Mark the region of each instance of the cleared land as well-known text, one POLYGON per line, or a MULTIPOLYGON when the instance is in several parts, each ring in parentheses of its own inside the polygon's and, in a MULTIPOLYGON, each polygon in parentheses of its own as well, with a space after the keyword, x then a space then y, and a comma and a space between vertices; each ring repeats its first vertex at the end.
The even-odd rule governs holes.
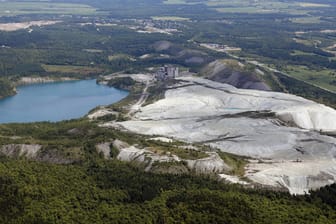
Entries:
POLYGON ((87 15, 96 14, 96 9, 88 5, 82 4, 59 3, 41 2, 37 2, 31 1, 33 2, 1 2, 0 16, 12 16, 24 14, 66 14, 87 15))
POLYGON ((29 21, 31 22, 13 23, 1 23, 0 26, 0 31, 14 31, 23 29, 27 29, 33 26, 42 26, 51 25, 61 22, 59 21, 29 21))

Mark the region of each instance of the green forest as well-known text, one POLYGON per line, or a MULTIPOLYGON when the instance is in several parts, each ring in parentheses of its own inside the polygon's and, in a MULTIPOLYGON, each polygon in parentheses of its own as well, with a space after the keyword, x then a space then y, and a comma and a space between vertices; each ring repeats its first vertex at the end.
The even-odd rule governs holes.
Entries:
POLYGON ((308 203, 313 199, 309 197, 295 198, 285 194, 259 191, 248 191, 235 186, 229 186, 215 182, 205 178, 188 176, 167 176, 147 174, 128 165, 117 162, 93 163, 83 166, 73 165, 65 166, 44 164, 22 160, 18 161, 7 161, 3 159, 1 166, 0 188, 1 192, 1 223, 135 223, 249 223, 253 220, 257 223, 290 223, 294 221, 300 223, 335 223, 335 210, 324 201, 335 191, 335 187, 330 187, 321 194, 314 195, 314 200, 319 199, 320 203, 308 203))
POLYGON ((251 219, 255 223, 336 223, 335 202, 336 184, 326 188, 309 196, 294 197, 284 193, 261 190, 248 190, 238 186, 222 184, 206 177, 162 175, 146 173, 131 165, 115 161, 87 161, 83 164, 61 165, 55 165, 23 160, 11 160, 2 158, 0 169, 0 204, 1 208, 0 219, 2 223, 251 223, 251 219))

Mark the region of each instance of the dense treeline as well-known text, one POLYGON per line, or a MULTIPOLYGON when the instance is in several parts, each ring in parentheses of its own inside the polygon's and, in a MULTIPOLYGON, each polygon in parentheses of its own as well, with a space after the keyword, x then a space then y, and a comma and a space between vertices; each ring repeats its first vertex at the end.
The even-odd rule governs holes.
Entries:
POLYGON ((109 80, 107 85, 115 88, 122 89, 129 89, 136 83, 132 78, 128 77, 119 77, 121 78, 117 78, 109 80))
POLYGON ((0 99, 4 97, 9 96, 15 94, 14 88, 8 79, 2 78, 0 78, 0 99))
POLYGON ((331 209, 335 202, 330 203, 327 199, 335 189, 333 185, 333 191, 319 191, 323 193, 314 193, 312 197, 294 197, 284 193, 242 189, 241 187, 226 185, 204 177, 163 175, 146 173, 130 165, 115 161, 105 162, 92 161, 87 164, 79 165, 54 165, 22 160, 13 161, 3 158, 0 167, 0 219, 2 223, 252 223, 281 223, 335 223, 336 219, 335 210, 331 209))

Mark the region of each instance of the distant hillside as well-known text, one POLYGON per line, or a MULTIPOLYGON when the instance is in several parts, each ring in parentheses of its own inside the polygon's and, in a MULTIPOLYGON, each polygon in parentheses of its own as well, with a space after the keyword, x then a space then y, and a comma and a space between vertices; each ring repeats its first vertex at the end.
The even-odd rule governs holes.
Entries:
POLYGON ((201 71, 201 75, 211 80, 232 85, 238 88, 250 89, 265 90, 271 90, 271 88, 266 82, 263 78, 264 73, 253 66, 249 65, 245 65, 235 60, 217 60, 210 63, 201 71))

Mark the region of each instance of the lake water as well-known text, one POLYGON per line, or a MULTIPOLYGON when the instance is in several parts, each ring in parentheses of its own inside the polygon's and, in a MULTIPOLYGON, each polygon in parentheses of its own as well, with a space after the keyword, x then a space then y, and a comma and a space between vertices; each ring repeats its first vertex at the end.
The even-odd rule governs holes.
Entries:
POLYGON ((25 122, 48 121, 52 121, 52 122, 82 117, 92 109, 100 105, 108 105, 117 102, 128 95, 127 91, 120 90, 102 85, 97 85, 95 80, 83 80, 79 81, 60 82, 43 84, 35 84, 18 87, 18 93, 17 95, 0 100, 0 123, 25 122))

